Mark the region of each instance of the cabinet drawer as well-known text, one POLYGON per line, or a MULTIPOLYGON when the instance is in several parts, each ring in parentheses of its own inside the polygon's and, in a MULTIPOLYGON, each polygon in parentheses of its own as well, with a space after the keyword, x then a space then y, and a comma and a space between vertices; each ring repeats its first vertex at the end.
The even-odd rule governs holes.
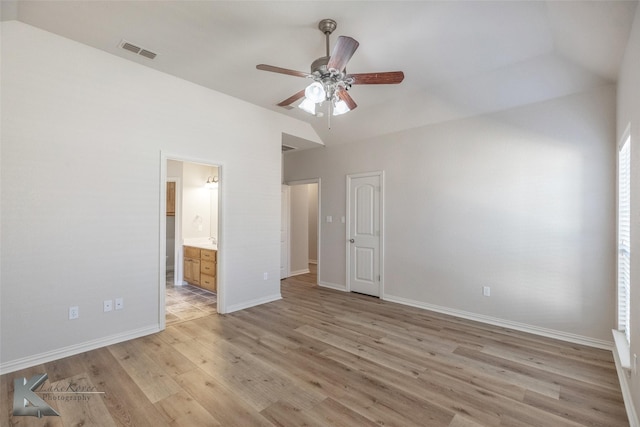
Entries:
POLYGON ((187 258, 192 258, 199 259, 201 256, 201 249, 193 247, 188 246, 184 246, 184 257, 187 258))
POLYGON ((202 287, 210 291, 216 292, 217 288, 216 283, 216 277, 205 274, 201 274, 200 279, 200 283, 202 287))
POLYGON ((201 251, 201 259, 203 260, 210 261, 214 261, 214 263, 217 259, 217 251, 213 250, 203 249, 201 251))
POLYGON ((211 276, 215 276, 216 274, 216 263, 211 261, 206 261, 202 260, 200 264, 200 270, 202 274, 206 274, 211 276))

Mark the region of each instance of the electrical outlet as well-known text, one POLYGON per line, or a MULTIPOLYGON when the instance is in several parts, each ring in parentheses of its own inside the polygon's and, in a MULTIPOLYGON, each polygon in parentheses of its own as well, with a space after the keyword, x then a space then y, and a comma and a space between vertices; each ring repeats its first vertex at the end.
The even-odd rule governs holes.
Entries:
POLYGON ((69 318, 70 320, 74 320, 79 318, 79 307, 77 306, 71 306, 73 307, 69 307, 69 318))
POLYGON ((490 287, 488 286, 483 286, 483 296, 488 297, 490 296, 490 287))
POLYGON ((124 308, 124 305, 123 298, 120 297, 115 299, 115 310, 120 310, 124 308))
POLYGON ((113 300, 105 300, 103 303, 103 311, 105 312, 109 312, 113 310, 113 300))
POLYGON ((265 272, 263 274, 263 280, 268 280, 268 274, 269 273, 265 272))

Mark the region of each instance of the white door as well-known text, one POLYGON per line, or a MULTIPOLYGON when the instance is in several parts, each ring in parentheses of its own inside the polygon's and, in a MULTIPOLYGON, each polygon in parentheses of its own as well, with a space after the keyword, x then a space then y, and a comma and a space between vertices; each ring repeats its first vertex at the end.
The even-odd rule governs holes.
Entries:
POLYGON ((280 277, 283 279, 289 276, 289 223, 290 201, 290 187, 283 184, 281 192, 281 260, 280 277))
POLYGON ((350 291, 375 296, 381 296, 381 250, 381 173, 361 174, 347 176, 348 194, 347 260, 348 280, 347 286, 350 291))

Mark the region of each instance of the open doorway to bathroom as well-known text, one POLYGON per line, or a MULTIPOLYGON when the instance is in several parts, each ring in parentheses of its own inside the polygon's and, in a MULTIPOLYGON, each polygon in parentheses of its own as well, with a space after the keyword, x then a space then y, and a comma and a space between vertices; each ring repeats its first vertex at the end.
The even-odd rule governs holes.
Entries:
POLYGON ((165 257, 166 285, 164 298, 165 325, 171 325, 217 313, 218 295, 218 253, 220 197, 219 192, 220 166, 170 159, 166 159, 166 210, 165 257))
POLYGON ((289 269, 288 276, 296 276, 296 279, 315 284, 319 283, 318 273, 320 260, 319 251, 320 246, 319 233, 320 182, 318 178, 310 180, 289 182, 289 213, 290 217, 289 226, 289 269))

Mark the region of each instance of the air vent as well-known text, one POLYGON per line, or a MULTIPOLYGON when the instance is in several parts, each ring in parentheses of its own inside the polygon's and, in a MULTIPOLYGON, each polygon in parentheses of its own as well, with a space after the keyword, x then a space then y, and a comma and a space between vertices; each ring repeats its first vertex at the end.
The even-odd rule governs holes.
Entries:
POLYGON ((153 52, 138 46, 125 40, 121 40, 120 47, 123 49, 152 60, 158 55, 153 52))
POLYGON ((157 55, 156 53, 149 51, 145 49, 142 49, 139 53, 139 55, 146 57, 150 59, 154 59, 157 55))
POLYGON ((282 147, 282 152, 286 152, 288 151, 295 150, 295 147, 288 146, 283 144, 282 147))
POLYGON ((124 49, 132 52, 137 54, 139 53, 141 49, 139 47, 127 42, 125 42, 120 46, 124 49))

